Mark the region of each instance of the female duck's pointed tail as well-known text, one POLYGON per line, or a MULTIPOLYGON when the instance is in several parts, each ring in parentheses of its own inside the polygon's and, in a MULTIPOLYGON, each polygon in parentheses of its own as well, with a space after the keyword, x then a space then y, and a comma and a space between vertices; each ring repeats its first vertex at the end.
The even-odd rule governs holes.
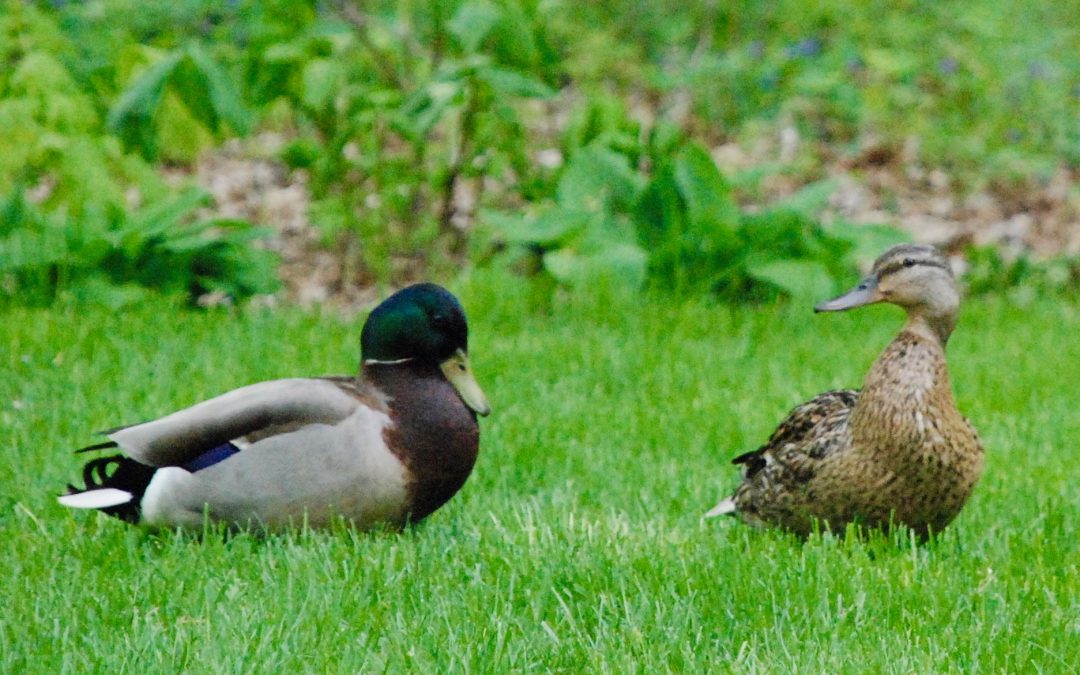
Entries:
POLYGON ((716 506, 704 514, 705 519, 724 515, 733 515, 736 511, 736 505, 733 498, 726 498, 718 503, 716 506))
MULTIPOLYGON (((140 502, 150 481, 157 469, 118 454, 88 461, 83 468, 84 487, 80 489, 69 483, 67 494, 57 497, 60 503, 71 508, 97 509, 109 515, 134 523, 140 519, 140 502)), ((116 447, 116 443, 104 443, 87 449, 93 450, 116 447)))

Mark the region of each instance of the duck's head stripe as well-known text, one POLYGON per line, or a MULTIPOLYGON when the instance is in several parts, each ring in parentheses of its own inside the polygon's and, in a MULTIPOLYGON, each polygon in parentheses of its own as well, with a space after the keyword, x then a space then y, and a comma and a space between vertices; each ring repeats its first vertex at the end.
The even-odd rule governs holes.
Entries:
POLYGON ((932 259, 921 259, 909 257, 889 263, 881 268, 878 272, 879 279, 887 276, 906 268, 918 266, 923 267, 934 267, 947 271, 951 276, 952 272, 951 267, 943 261, 932 259))

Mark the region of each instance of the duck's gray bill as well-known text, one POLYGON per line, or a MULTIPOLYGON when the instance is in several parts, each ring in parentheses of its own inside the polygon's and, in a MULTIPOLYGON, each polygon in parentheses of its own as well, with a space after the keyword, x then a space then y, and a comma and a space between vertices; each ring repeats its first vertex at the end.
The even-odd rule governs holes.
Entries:
POLYGON ((881 299, 877 291, 878 280, 876 276, 872 275, 862 280, 855 288, 845 294, 833 299, 819 304, 813 308, 815 312, 841 311, 877 302, 881 299))

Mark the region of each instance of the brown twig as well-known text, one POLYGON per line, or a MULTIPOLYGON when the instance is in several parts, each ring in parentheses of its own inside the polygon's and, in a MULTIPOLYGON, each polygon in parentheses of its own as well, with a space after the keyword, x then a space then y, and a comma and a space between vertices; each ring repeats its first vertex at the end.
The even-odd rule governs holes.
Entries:
POLYGON ((452 220, 455 213, 455 193, 457 184, 465 164, 475 129, 475 119, 478 105, 475 81, 470 77, 466 85, 466 102, 462 112, 458 141, 446 176, 443 182, 442 199, 442 206, 439 223, 440 232, 454 234, 453 250, 457 252, 463 242, 462 233, 452 226, 452 220))

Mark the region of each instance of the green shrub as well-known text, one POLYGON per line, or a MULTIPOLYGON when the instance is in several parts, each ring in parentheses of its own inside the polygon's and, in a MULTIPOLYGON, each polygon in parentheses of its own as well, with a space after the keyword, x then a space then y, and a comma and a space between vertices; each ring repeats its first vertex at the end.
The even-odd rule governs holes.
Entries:
POLYGON ((194 189, 135 212, 91 210, 79 219, 62 220, 45 214, 26 200, 23 190, 14 190, 0 204, 0 295, 27 304, 47 304, 63 293, 111 305, 119 305, 140 295, 145 288, 195 299, 213 291, 235 299, 276 290, 276 254, 249 245, 261 232, 243 221, 218 219, 198 220, 193 211, 207 203, 207 195, 194 189))
POLYGON ((1076 291, 1080 286, 1080 256, 1059 256, 1046 260, 1036 260, 1026 253, 1007 258, 998 247, 986 246, 972 246, 965 252, 969 267, 964 277, 969 292, 976 295, 995 293, 1005 291, 1017 299, 1028 299, 1034 294, 1051 295, 1076 291))
POLYGON ((222 70, 198 45, 188 44, 163 55, 132 44, 119 50, 111 67, 83 62, 86 46, 74 42, 56 17, 27 3, 7 2, 0 18, 0 55, 8 68, 0 69, 0 178, 0 261, 1 294, 14 301, 45 303, 65 292, 113 304, 122 303, 148 289, 197 297, 213 291, 238 299, 276 288, 276 258, 271 252, 250 247, 250 240, 262 233, 244 221, 195 218, 194 209, 208 205, 208 196, 197 190, 176 190, 166 185, 151 165, 124 147, 140 151, 146 158, 193 159, 199 148, 198 136, 246 129, 247 114, 222 70), (100 74, 126 69, 133 73, 131 84, 110 105, 93 86, 109 81, 100 74), (106 126, 104 108, 111 107, 106 126))
POLYGON ((795 201, 751 213, 737 206, 767 167, 721 177, 703 150, 725 140, 758 140, 781 124, 797 126, 806 142, 785 170, 810 183, 823 175, 822 165, 855 150, 867 134, 892 149, 921 147, 918 160, 949 169, 953 188, 1023 179, 1080 161, 1080 60, 1069 47, 1078 36, 1072 4, 1039 2, 1029 7, 979 1, 964 10, 922 3, 883 8, 828 0, 822 3, 675 2, 541 3, 534 0, 441 0, 436 3, 188 0, 150 5, 129 0, 42 4, 0 0, 0 145, 0 195, 26 188, 46 219, 79 223, 175 199, 152 163, 189 165, 204 150, 252 129, 277 130, 286 140, 279 157, 309 177, 312 221, 346 261, 344 283, 397 282, 456 269, 470 250, 484 261, 496 242, 499 261, 541 270, 551 283, 583 284, 605 275, 633 287, 646 283, 746 300, 814 293, 848 278, 863 250, 897 238, 889 229, 820 224, 815 218, 828 183, 814 184, 795 201), (540 152, 560 155, 560 162, 539 162, 540 152))
POLYGON ((111 106, 107 119, 108 129, 123 141, 127 149, 137 151, 148 160, 160 159, 191 163, 215 136, 247 133, 250 127, 250 115, 241 100, 239 93, 222 69, 198 43, 189 43, 183 47, 164 54, 149 54, 147 49, 133 49, 145 62, 140 70, 129 64, 135 71, 130 83, 111 106))
MULTIPOLYGON (((536 13, 513 2, 464 1, 401 6, 389 3, 339 7, 337 12, 308 15, 296 30, 264 31, 265 40, 252 45, 251 81, 267 84, 261 95, 268 105, 286 105, 299 133, 281 155, 292 166, 310 171, 313 199, 311 218, 329 244, 340 245, 356 263, 352 281, 399 281, 421 270, 456 264, 465 248, 466 225, 471 214, 457 212, 458 192, 468 188, 477 204, 485 198, 486 180, 512 175, 527 184, 533 171, 521 102, 550 97, 552 59, 544 42, 543 25, 536 13)), ((262 18, 270 24, 296 18, 286 6, 266 12, 262 18)))
MULTIPOLYGON (((688 141, 669 151, 670 139, 660 143, 665 153, 648 159, 657 168, 650 177, 632 167, 626 156, 596 141, 574 153, 561 173, 554 195, 521 212, 488 211, 484 214, 499 247, 504 249, 497 259, 520 269, 543 272, 559 283, 573 286, 594 283, 604 275, 636 287, 646 282, 682 293, 712 293, 728 301, 766 301, 780 296, 825 297, 853 279, 858 263, 875 257, 883 248, 906 238, 900 231, 884 226, 853 226, 842 222, 826 228, 813 216, 824 207, 833 186, 827 183, 814 184, 786 201, 755 213, 744 212, 735 201, 731 188, 703 147, 688 141)), ((587 137, 600 139, 612 137, 598 132, 587 137)), ((633 150, 649 154, 655 145, 633 150)))

